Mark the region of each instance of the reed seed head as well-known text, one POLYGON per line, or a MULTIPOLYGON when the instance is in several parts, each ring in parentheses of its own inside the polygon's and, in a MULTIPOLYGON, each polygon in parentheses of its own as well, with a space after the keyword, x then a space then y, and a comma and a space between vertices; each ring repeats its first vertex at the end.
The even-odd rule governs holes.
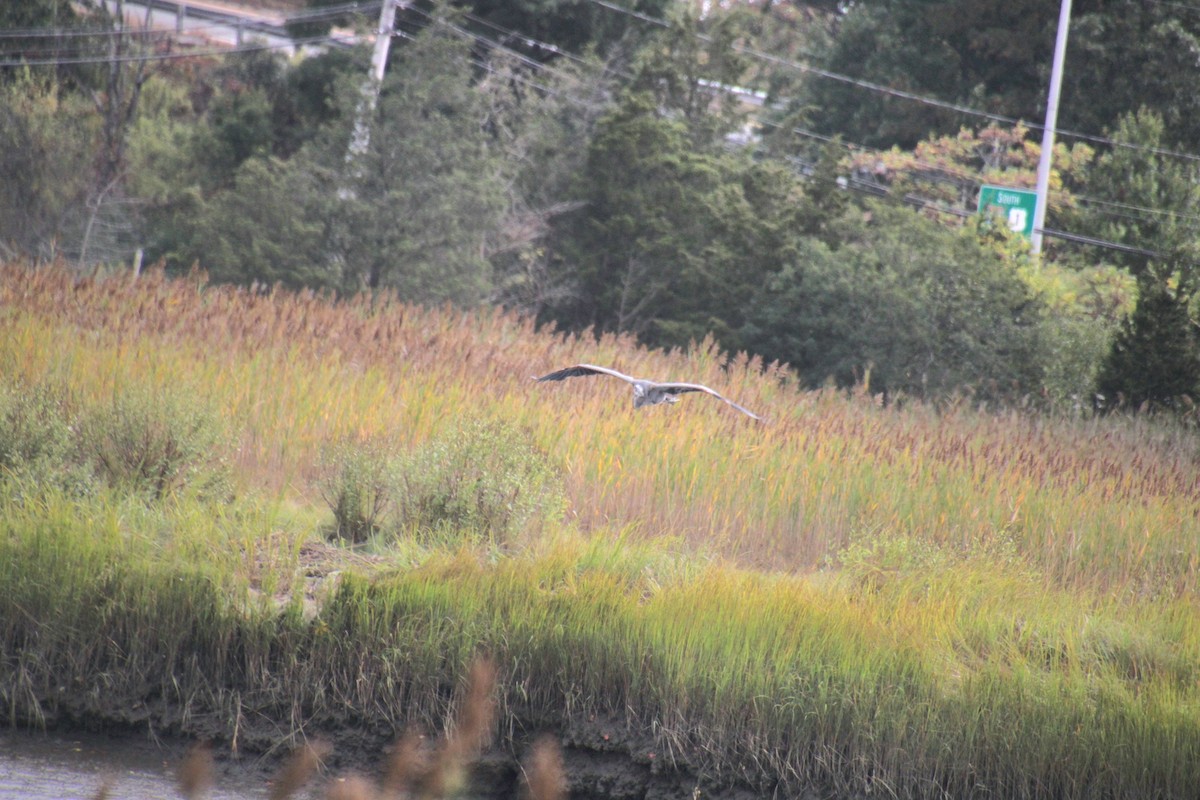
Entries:
POLYGON ((549 736, 543 736, 535 742, 525 763, 524 773, 526 797, 530 800, 565 800, 567 793, 567 781, 560 747, 557 741, 549 736))
POLYGON ((211 789, 215 781, 215 765, 211 747, 208 743, 197 743, 190 747, 178 769, 177 780, 179 791, 186 800, 195 800, 201 797, 211 789))
POLYGON ((388 760, 383 783, 383 793, 387 796, 406 796, 411 794, 420 781, 428 768, 428 759, 424 747, 424 737, 416 731, 408 731, 393 747, 388 760))
POLYGON ((296 750, 282 769, 271 789, 270 800, 285 800, 294 796, 312 777, 332 749, 331 744, 318 740, 304 744, 296 750))
POLYGON ((460 713, 454 736, 455 745, 464 757, 472 757, 489 744, 493 733, 495 712, 494 692, 496 681, 496 669, 493 663, 485 658, 477 658, 472 664, 468 678, 468 691, 460 713))
POLYGON ((329 784, 326 794, 327 800, 376 800, 379 796, 373 784, 362 776, 350 775, 335 779, 329 784))
POLYGON ((93 796, 94 800, 108 800, 113 796, 113 792, 115 781, 111 776, 105 776, 102 780, 100 785, 93 796))

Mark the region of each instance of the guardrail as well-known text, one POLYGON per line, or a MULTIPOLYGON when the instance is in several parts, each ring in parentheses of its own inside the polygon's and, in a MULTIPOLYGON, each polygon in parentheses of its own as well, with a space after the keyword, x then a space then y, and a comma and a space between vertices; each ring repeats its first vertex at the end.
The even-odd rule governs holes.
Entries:
MULTIPOLYGON (((241 47, 247 35, 259 35, 289 39, 293 38, 287 27, 288 17, 270 18, 248 9, 243 10, 220 6, 195 0, 124 0, 125 8, 136 7, 175 14, 175 29, 178 34, 188 33, 185 23, 187 19, 200 20, 225 26, 235 31, 235 44, 241 47)), ((379 9, 380 2, 376 1, 347 4, 347 10, 366 12, 379 9)), ((116 0, 106 0, 105 5, 111 10, 116 10, 116 0)), ((312 15, 302 13, 294 16, 298 21, 312 15)), ((346 43, 331 38, 330 44, 341 45, 346 43)), ((319 9, 313 13, 320 13, 319 9)))

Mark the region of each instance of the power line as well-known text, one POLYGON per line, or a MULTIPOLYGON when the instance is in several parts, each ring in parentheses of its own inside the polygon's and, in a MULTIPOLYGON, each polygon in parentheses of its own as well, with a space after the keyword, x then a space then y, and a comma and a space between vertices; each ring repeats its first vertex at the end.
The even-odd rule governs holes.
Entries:
MULTIPOLYGON (((1087 204, 1105 206, 1153 215, 1170 217, 1200 223, 1200 217, 1180 212, 1106 201, 1084 195, 1056 192, 1060 199, 1065 196, 1087 204)), ((996 178, 985 178, 981 173, 951 166, 922 161, 914 156, 909 160, 912 164, 956 178, 964 182, 979 185, 990 182, 998 183, 996 178)), ((512 54, 524 63, 536 69, 547 69, 548 65, 524 55, 490 38, 463 29, 444 20, 437 20, 430 14, 418 12, 432 21, 441 22, 460 34, 479 42, 489 44, 512 54)), ((479 19, 472 18, 501 34, 522 40, 532 46, 558 50, 554 45, 540 41, 521 32, 479 19)), ((928 209, 963 217, 974 216, 973 212, 963 212, 938 205, 927 199, 913 195, 905 199, 928 209)), ((880 184, 871 184, 855 177, 849 177, 852 186, 877 196, 890 194, 890 188, 880 184)), ((1097 211, 1108 216, 1148 223, 1156 221, 1145 216, 1102 208, 1097 211)), ((1087 240, 1100 246, 1103 240, 1046 229, 1046 235, 1077 241, 1087 240)), ((836 138, 793 127, 792 133, 832 143, 836 138)), ((857 149, 865 153, 884 153, 878 149, 837 139, 842 146, 852 151, 857 149)), ((1150 251, 1109 242, 1113 249, 1152 255, 1150 251)), ((635 12, 629 12, 633 15, 664 26, 669 23, 635 12)), ((770 121, 755 119, 759 124, 782 129, 782 125, 770 121)), ((534 82, 522 81, 514 76, 517 80, 557 94, 547 87, 534 82)), ((719 91, 732 91, 727 87, 714 84, 719 91)), ((495 72, 484 64, 476 62, 478 66, 495 72)), ((604 0, 593 0, 608 7, 604 0)), ((1010 188, 1028 188, 1014 185, 1010 188)), ((580 63, 586 63, 576 57, 580 63)))
MULTIPOLYGON (((1153 216, 1174 218, 1182 221, 1200 224, 1200 216, 1167 209, 1159 209, 1105 200, 1078 193, 1071 193, 1058 190, 1051 193, 1058 200, 1071 199, 1088 206, 1102 206, 1093 210, 1097 213, 1116 218, 1150 224, 1160 222, 1153 216)), ((913 158, 910 163, 931 170, 935 170, 965 183, 977 185, 987 184, 1004 186, 1008 188, 1028 190, 1028 186, 1006 184, 997 177, 987 177, 979 173, 940 164, 933 164, 913 158)), ((829 143, 836 142, 851 152, 859 150, 867 154, 884 152, 858 143, 848 143, 837 138, 800 128, 793 128, 788 132, 829 143)), ((877 186, 880 194, 890 191, 886 184, 872 184, 857 178, 850 178, 862 185, 877 186)), ((781 125, 767 122, 762 123, 782 129, 781 125)))
MULTIPOLYGON (((153 60, 163 60, 297 47, 338 40, 332 36, 317 36, 277 45, 262 43, 204 51, 112 57, 87 57, 47 60, 0 61, 0 67, 126 62, 153 60)), ((969 212, 945 207, 928 199, 913 194, 899 199, 883 184, 871 184, 852 176, 845 182, 849 189, 917 205, 925 209, 961 217, 974 216, 969 212)), ((529 67, 558 73, 553 68, 497 41, 416 9, 411 9, 435 23, 444 25, 457 34, 494 47, 510 54, 529 67)), ((1159 255, 1153 251, 1066 232, 1046 229, 1044 235, 1071 241, 1154 257, 1159 255)), ((500 33, 520 39, 529 46, 536 46, 565 56, 586 65, 584 60, 567 53, 556 46, 468 14, 467 17, 500 33)), ((1175 217, 1191 221, 1200 221, 1198 217, 1167 210, 1153 209, 1074 195, 1077 200, 1128 210, 1175 217)), ((887 92, 919 101, 960 109, 964 112, 1011 124, 1024 124, 1006 117, 986 113, 909 93, 899 93, 886 87, 877 87, 887 92)), ((913 159, 912 163, 972 182, 983 183, 981 175, 963 170, 913 159)), ((828 72, 747 48, 734 48, 757 58, 822 74, 828 72)), ((792 133, 828 142, 839 141, 846 149, 881 152, 874 148, 849 143, 811 131, 793 127, 792 133)), ((332 16, 363 8, 364 3, 347 3, 341 6, 303 13, 299 16, 314 18, 332 16)), ((591 0, 597 4, 663 27, 670 27, 669 23, 616 5, 605 0, 591 0)), ((509 73, 506 77, 556 96, 563 96, 552 87, 509 73)), ((1112 216, 1146 222, 1145 217, 1112 211, 1101 211, 1112 216)), ((492 73, 497 73, 493 66, 473 58, 471 63, 492 73)), ((876 85, 843 76, 835 76, 869 88, 876 85)), ((396 27, 394 34, 410 40, 413 36, 396 27)), ((16 35, 16 31, 0 31, 0 38, 16 35)), ((759 120, 760 124, 781 128, 780 124, 759 120)), ((698 33, 703 40, 711 41, 711 37, 698 33)), ((728 87, 718 86, 719 91, 729 91, 728 87)), ((43 30, 44 35, 50 36, 53 32, 43 30)), ((112 30, 95 32, 113 34, 112 30)))
MULTIPOLYGON (((410 10, 428 19, 430 23, 443 25, 457 35, 477 43, 489 45, 496 50, 506 53, 533 70, 548 72, 560 78, 572 78, 573 76, 549 64, 530 57, 523 53, 491 38, 468 30, 446 20, 412 7, 410 10)), ((509 73, 505 76, 519 83, 534 87, 553 96, 563 98, 575 105, 586 107, 590 104, 545 85, 522 77, 514 73, 509 73)), ((498 32, 511 34, 535 46, 544 46, 550 49, 554 46, 491 23, 487 25, 498 32)), ((492 74, 500 74, 492 65, 479 60, 473 60, 474 64, 492 74)), ((593 65, 581 58, 563 53, 586 68, 593 65)), ((404 34, 405 38, 412 39, 412 35, 404 34)), ((619 73, 628 78, 627 74, 619 73)))
MULTIPOLYGON (((1022 125, 1030 129, 1044 130, 1044 126, 1010 117, 983 111, 964 105, 890 87, 799 62, 740 45, 730 46, 734 51, 775 65, 794 69, 851 85, 874 92, 970 116, 982 118, 1009 125, 1022 125)), ((1124 142, 1107 137, 1055 128, 1056 135, 1074 138, 1115 147, 1137 150, 1200 163, 1200 155, 1167 149, 1124 142)), ((588 0, 597 5, 661 27, 672 27, 668 21, 637 12, 606 0, 588 0)), ((712 42, 711 36, 697 33, 697 37, 706 42, 712 42)))
MULTIPOLYGON (((847 189, 902 202, 939 213, 965 218, 974 216, 973 212, 943 206, 926 198, 911 194, 898 199, 888 187, 878 184, 870 184, 853 176, 846 178, 847 189)), ((1041 233, 1045 236, 1132 254, 1157 257, 1161 254, 1154 251, 1088 236, 1043 227, 1041 233)), ((985 182, 980 174, 914 159, 913 163, 978 184, 985 182)), ((1173 216, 1191 221, 1200 222, 1200 218, 1171 211, 1153 209, 1124 204, 1114 203, 1073 195, 1076 200, 1088 200, 1100 204, 1122 207, 1126 209, 1173 216)), ((827 142, 836 142, 849 149, 859 148, 864 151, 883 152, 863 145, 851 145, 839 139, 794 127, 791 132, 827 142)), ((494 30, 540 44, 519 32, 505 29, 497 25, 489 24, 494 30)), ((477 40, 490 42, 500 47, 505 47, 485 37, 465 31, 457 26, 450 27, 477 40)), ((1107 211, 1101 211, 1110 215, 1146 222, 1151 221, 1139 216, 1107 211)), ((517 54, 522 60, 536 66, 545 67, 541 63, 517 54)), ((759 124, 782 128, 780 124, 758 120, 759 124)), ((655 21, 637 12, 629 12, 633 15, 655 21)), ((610 5, 604 0, 592 0, 602 5, 610 5)))

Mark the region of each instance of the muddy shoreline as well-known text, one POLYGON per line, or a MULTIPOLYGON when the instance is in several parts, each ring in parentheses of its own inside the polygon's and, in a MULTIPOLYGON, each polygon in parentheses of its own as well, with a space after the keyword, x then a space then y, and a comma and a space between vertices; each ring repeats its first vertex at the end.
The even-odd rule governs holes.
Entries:
MULTIPOLYGON (((41 720, 17 719, 14 726, 0 729, 0 736, 47 734, 62 737, 77 735, 103 738, 140 756, 160 758, 170 771, 182 762, 189 748, 199 741, 210 744, 215 760, 217 785, 261 786, 263 798, 297 742, 322 741, 332 746, 322 765, 317 785, 348 775, 380 777, 389 751, 403 731, 377 724, 305 725, 301 735, 273 720, 237 721, 235 740, 217 714, 188 712, 161 704, 132 704, 114 699, 102 701, 89 691, 72 697, 67 692, 42 705, 45 712, 41 720)), ((649 732, 630 730, 623 719, 591 717, 561 730, 520 720, 508 720, 511 736, 490 746, 471 764, 468 796, 474 800, 508 800, 521 796, 521 760, 534 740, 549 733, 560 743, 570 796, 574 800, 692 800, 703 797, 718 800, 748 800, 775 795, 771 789, 756 790, 727 781, 709 779, 668 755, 659 753, 649 732)))

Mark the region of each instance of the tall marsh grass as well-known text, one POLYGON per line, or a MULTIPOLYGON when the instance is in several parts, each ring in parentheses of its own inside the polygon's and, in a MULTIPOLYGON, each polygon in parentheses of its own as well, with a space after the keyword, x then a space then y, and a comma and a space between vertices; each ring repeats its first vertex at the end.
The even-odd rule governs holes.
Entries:
POLYGON ((408 307, 384 296, 333 303, 313 294, 255 293, 148 274, 135 281, 124 277, 77 279, 64 272, 7 266, 0 280, 0 302, 6 310, 0 369, 29 382, 58 377, 92 398, 111 397, 116 386, 170 387, 205 398, 242 434, 234 458, 238 471, 256 485, 316 501, 320 449, 343 436, 388 436, 405 446, 428 441, 481 410, 531 433, 534 443, 564 468, 573 519, 585 530, 632 525, 645 537, 682 537, 753 567, 791 572, 813 569, 849 543, 857 531, 876 530, 933 540, 944 547, 967 549, 1003 534, 1057 583, 1100 590, 1187 597, 1198 592, 1200 465, 1195 437, 1138 420, 1072 420, 1017 413, 977 413, 965 403, 953 409, 887 409, 831 391, 798 392, 787 373, 741 356, 727 360, 706 342, 685 353, 649 352, 620 337, 576 338, 534 332, 530 322, 489 309, 473 313, 408 307), (719 405, 696 402, 632 412, 626 388, 613 382, 581 380, 533 386, 530 375, 577 360, 613 363, 628 372, 709 382, 766 414, 771 424, 751 426, 719 405))
POLYGON ((59 385, 84 408, 132 388, 192 392, 238 435, 230 456, 239 493, 231 505, 184 493, 147 505, 107 488, 81 497, 54 487, 23 495, 1 481, 0 546, 0 707, 12 720, 99 715, 99 698, 120 698, 137 720, 186 732, 202 719, 228 740, 262 747, 293 741, 305 727, 355 726, 390 738, 408 725, 444 726, 468 691, 461 677, 482 653, 495 663, 498 707, 491 732, 562 730, 568 744, 619 749, 643 768, 686 765, 705 788, 739 781, 761 791, 1046 798, 1189 797, 1200 782, 1200 469, 1195 434, 1138 420, 1064 419, 959 406, 880 408, 867 396, 798 391, 786 371, 700 344, 686 352, 649 352, 620 337, 559 337, 505 313, 420 309, 383 297, 331 301, 311 294, 254 293, 147 275, 78 279, 61 270, 0 270, 0 376, 11 385, 59 385), (323 545, 335 565, 310 561, 320 528, 303 509, 321 506, 321 453, 334 442, 384 438, 405 453, 436 446, 476 417, 505 421, 560 477, 568 514, 500 551, 488 537, 449 538, 401 553, 378 541, 363 552, 323 545), (713 402, 633 411, 625 386, 585 380, 535 386, 528 377, 576 361, 608 363, 635 374, 703 381, 766 415, 759 426, 713 402))

